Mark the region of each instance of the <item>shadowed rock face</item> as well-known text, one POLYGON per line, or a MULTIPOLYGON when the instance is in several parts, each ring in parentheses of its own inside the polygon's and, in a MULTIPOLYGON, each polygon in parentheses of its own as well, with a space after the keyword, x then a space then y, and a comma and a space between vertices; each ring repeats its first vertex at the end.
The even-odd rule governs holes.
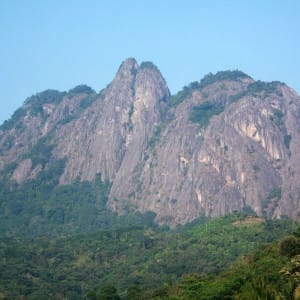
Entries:
POLYGON ((60 179, 60 184, 67 184, 78 178, 82 180, 93 180, 98 172, 112 183, 108 204, 111 209, 123 214, 129 211, 155 211, 157 223, 166 223, 172 226, 189 222, 201 215, 218 216, 237 210, 247 209, 268 217, 279 217, 286 215, 295 218, 299 215, 300 178, 300 99, 293 90, 280 83, 267 84, 256 82, 248 76, 224 77, 194 86, 183 98, 177 106, 168 103, 172 103, 167 85, 159 70, 151 63, 139 64, 131 58, 123 62, 111 84, 98 94, 86 88, 79 88, 67 93, 52 92, 51 97, 41 93, 38 99, 47 99, 37 106, 35 98, 26 101, 15 121, 4 125, 0 131, 1 160, 0 169, 5 169, 9 164, 14 163, 14 170, 10 177, 20 183, 29 178, 34 178, 38 172, 49 165, 55 159, 66 158, 66 167, 60 179), (25 154, 42 139, 43 143, 51 147, 49 160, 36 162, 25 154))

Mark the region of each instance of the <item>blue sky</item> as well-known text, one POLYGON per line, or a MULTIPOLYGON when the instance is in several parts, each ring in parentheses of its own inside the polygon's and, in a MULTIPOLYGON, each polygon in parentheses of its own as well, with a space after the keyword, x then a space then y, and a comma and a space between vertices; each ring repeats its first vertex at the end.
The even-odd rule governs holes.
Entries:
POLYGON ((77 0, 0 0, 0 82, 1 98, 0 123, 9 118, 15 109, 21 106, 26 98, 36 93, 49 88, 61 90, 68 90, 79 84, 85 83, 99 91, 111 81, 122 61, 128 57, 134 57, 139 61, 152 61, 158 66, 165 78, 173 94, 189 82, 201 79, 206 73, 229 69, 240 69, 254 78, 267 81, 278 80, 285 82, 300 93, 300 58, 300 0, 188 0, 183 1, 169 0, 77 0))

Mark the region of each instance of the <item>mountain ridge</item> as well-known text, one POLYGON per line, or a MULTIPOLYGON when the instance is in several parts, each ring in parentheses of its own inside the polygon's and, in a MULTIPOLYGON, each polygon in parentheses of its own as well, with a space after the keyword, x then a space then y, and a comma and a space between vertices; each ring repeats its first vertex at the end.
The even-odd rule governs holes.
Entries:
POLYGON ((175 95, 171 95, 165 80, 156 66, 150 62, 139 63, 130 57, 122 63, 113 81, 104 89, 98 93, 86 85, 80 85, 67 92, 48 90, 28 98, 20 109, 16 111, 10 120, 3 123, 0 128, 0 143, 1 155, 0 168, 2 179, 6 176, 20 184, 35 178, 41 171, 50 167, 56 161, 65 159, 65 167, 59 179, 61 186, 79 180, 93 181, 98 173, 112 184, 108 197, 108 207, 120 214, 153 211, 159 224, 177 225, 187 223, 200 216, 219 216, 235 211, 248 210, 258 215, 273 218, 285 216, 297 218, 299 206, 299 188, 297 184, 300 174, 299 118, 300 114, 299 97, 294 91, 281 82, 267 83, 255 80, 241 71, 223 71, 205 76, 200 82, 193 82, 175 95))

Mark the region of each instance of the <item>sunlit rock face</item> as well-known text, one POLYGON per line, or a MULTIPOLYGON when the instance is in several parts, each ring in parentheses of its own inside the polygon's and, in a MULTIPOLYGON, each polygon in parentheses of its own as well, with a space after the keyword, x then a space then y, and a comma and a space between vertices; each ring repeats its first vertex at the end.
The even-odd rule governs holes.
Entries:
POLYGON ((60 184, 65 184, 78 180, 93 180, 98 172, 102 177, 111 181, 112 185, 107 205, 120 214, 137 211, 154 211, 158 223, 172 226, 186 223, 202 215, 216 217, 233 211, 252 210, 257 214, 275 218, 285 216, 296 218, 299 213, 300 183, 300 99, 295 92, 284 84, 256 82, 248 76, 229 72, 203 84, 195 84, 182 92, 182 99, 175 105, 163 77, 156 66, 148 62, 139 65, 132 57, 123 62, 111 83, 98 94, 84 85, 65 93, 46 91, 28 99, 15 117, 14 122, 4 124, 0 130, 0 170, 11 168, 11 179, 20 184, 27 179, 33 179, 56 159, 66 159, 65 168, 60 178, 60 184), (29 157, 27 152, 35 146, 49 152, 45 159, 36 161, 29 157))

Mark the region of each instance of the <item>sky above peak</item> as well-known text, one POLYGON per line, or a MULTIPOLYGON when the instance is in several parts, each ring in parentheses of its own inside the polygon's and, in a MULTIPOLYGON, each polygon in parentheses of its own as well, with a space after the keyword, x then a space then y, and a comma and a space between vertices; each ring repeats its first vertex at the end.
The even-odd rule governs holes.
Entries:
POLYGON ((0 123, 9 118, 16 109, 21 106, 26 98, 38 92, 48 89, 68 90, 79 84, 86 84, 98 91, 105 87, 113 78, 120 64, 128 57, 134 57, 138 62, 151 61, 157 65, 165 78, 173 94, 192 81, 199 80, 207 73, 230 69, 239 69, 257 80, 271 81, 276 80, 283 81, 300 93, 300 58, 300 1, 296 0, 209 0, 185 0, 144 1, 136 0, 84 0, 42 0, 0 0, 0 78, 1 100, 0 123))

